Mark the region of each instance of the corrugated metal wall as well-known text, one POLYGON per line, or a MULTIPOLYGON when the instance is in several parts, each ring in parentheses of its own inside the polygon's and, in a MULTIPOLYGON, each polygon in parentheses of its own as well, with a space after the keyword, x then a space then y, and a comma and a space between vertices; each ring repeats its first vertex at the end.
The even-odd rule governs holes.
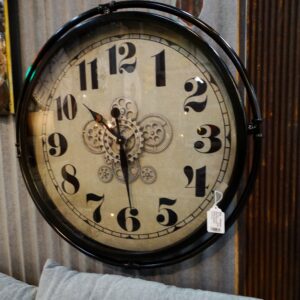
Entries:
MULTIPOLYGON (((106 265, 89 258, 75 250, 59 237, 42 218, 34 205, 27 192, 20 174, 15 149, 15 121, 13 116, 0 119, 0 272, 12 275, 19 279, 24 280, 32 284, 37 284, 43 264, 47 258, 53 258, 62 264, 81 271, 100 272, 122 274, 150 279, 179 286, 205 289, 223 292, 234 293, 235 277, 235 249, 234 228, 229 232, 226 237, 200 255, 190 260, 174 266, 146 271, 130 271, 106 265)), ((17 3, 19 18, 19 28, 14 28, 12 23, 11 30, 20 30, 19 39, 21 58, 21 73, 25 74, 26 68, 30 65, 39 49, 55 30, 65 22, 79 13, 106 1, 92 0, 87 1, 79 0, 67 0, 63 1, 53 0, 33 0, 19 1, 11 0, 17 3)), ((221 31, 234 47, 238 48, 238 0, 227 0, 225 4, 218 0, 210 0, 204 5, 203 16, 208 22, 221 31)), ((169 0, 164 3, 175 3, 176 1, 169 0)))
POLYGON ((299 129, 300 101, 300 23, 300 2, 296 0, 271 0, 259 1, 249 1, 248 40, 248 57, 249 71, 261 102, 264 120, 263 128, 264 132, 264 142, 262 166, 256 188, 245 215, 245 223, 243 228, 244 236, 240 251, 242 266, 240 274, 240 292, 270 300, 295 300, 300 299, 300 166, 300 133, 299 129))

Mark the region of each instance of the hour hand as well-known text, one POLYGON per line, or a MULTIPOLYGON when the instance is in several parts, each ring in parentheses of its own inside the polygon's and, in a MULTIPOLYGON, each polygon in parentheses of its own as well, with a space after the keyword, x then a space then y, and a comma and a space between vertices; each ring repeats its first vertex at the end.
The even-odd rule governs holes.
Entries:
POLYGON ((87 105, 83 104, 86 107, 93 117, 94 121, 104 126, 111 134, 117 138, 119 138, 119 136, 113 129, 108 126, 107 122, 104 117, 100 114, 90 109, 87 105))

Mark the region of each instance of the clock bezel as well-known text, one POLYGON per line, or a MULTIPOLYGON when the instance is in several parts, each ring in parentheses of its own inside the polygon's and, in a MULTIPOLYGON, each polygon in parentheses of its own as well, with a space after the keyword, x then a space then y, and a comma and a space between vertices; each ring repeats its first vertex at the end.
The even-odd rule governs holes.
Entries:
POLYGON ((90 26, 98 26, 121 19, 126 20, 136 19, 142 22, 146 20, 150 22, 162 22, 178 32, 188 34, 190 38, 204 50, 221 76, 233 102, 233 108, 237 123, 237 154, 232 175, 231 182, 228 189, 224 195, 224 199, 220 205, 223 210, 226 210, 234 196, 239 184, 244 168, 247 149, 247 130, 246 119, 243 106, 238 95, 237 88, 230 72, 215 51, 195 33, 186 27, 165 17, 143 12, 117 12, 107 15, 101 15, 83 22, 75 27, 69 29, 67 33, 52 39, 54 43, 48 43, 43 55, 38 57, 29 73, 33 76, 27 76, 22 95, 22 101, 18 110, 17 121, 17 142, 19 146, 19 154, 21 169, 28 189, 36 205, 43 216, 56 232, 71 244, 83 252, 102 261, 117 265, 136 267, 147 267, 162 266, 177 262, 189 257, 209 246, 213 242, 221 235, 211 234, 206 232, 206 224, 204 224, 195 232, 187 238, 165 249, 143 253, 116 249, 97 243, 85 236, 72 225, 62 221, 63 217, 57 210, 56 214, 52 209, 52 204, 51 199, 45 200, 41 197, 44 193, 40 191, 36 183, 31 176, 29 151, 26 146, 26 116, 27 108, 34 85, 47 64, 62 44, 66 43, 73 35, 82 34, 90 29, 90 26))

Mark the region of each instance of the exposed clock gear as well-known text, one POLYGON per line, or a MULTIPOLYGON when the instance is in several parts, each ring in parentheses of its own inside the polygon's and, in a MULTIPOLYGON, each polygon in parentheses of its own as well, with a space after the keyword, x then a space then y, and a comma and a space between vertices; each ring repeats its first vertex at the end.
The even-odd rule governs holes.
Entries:
POLYGON ((152 153, 158 153, 164 151, 169 145, 172 139, 172 128, 168 120, 164 116, 156 114, 151 114, 144 117, 139 123, 140 126, 143 132, 144 142, 144 151, 152 153))
POLYGON ((141 179, 144 183, 149 184, 151 184, 155 182, 157 178, 157 176, 156 172, 154 168, 150 166, 144 166, 146 167, 142 167, 141 172, 141 179))
POLYGON ((83 137, 84 142, 88 149, 92 152, 98 154, 104 153, 103 143, 102 140, 102 134, 104 130, 103 127, 94 121, 90 121, 84 126, 82 135, 83 137))
POLYGON ((125 118, 126 119, 135 120, 137 119, 138 111, 137 106, 135 102, 129 99, 123 97, 121 98, 117 98, 117 99, 113 101, 111 108, 111 109, 115 108, 115 107, 119 109, 120 113, 120 116, 125 118))
MULTIPOLYGON (((134 161, 129 163, 128 169, 129 173, 129 177, 128 179, 130 183, 131 183, 138 179, 141 170, 140 165, 138 160, 136 160, 134 161)), ((119 181, 124 182, 124 178, 120 163, 119 162, 114 164, 113 165, 113 171, 116 177, 119 181)))
POLYGON ((105 166, 101 166, 98 170, 98 175, 99 179, 103 182, 106 183, 110 182, 113 178, 113 171, 111 167, 104 165, 105 166))
MULTIPOLYGON (((129 162, 136 160, 142 151, 144 139, 143 134, 140 128, 135 121, 128 120, 124 118, 120 118, 120 128, 122 137, 126 140, 125 145, 125 149, 127 156, 129 162)), ((117 163, 120 161, 119 152, 119 145, 116 137, 111 135, 107 130, 104 130, 102 134, 103 146, 105 153, 105 161, 109 164, 113 163, 117 163)), ((114 120, 112 124, 114 128, 116 126, 114 120)))

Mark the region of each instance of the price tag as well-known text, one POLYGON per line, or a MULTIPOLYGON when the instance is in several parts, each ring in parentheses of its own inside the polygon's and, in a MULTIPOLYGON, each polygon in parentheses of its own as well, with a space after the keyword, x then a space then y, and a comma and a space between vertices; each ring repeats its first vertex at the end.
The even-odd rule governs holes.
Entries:
POLYGON ((221 200, 223 196, 222 192, 216 191, 215 190, 214 195, 215 202, 211 209, 210 208, 207 212, 207 231, 211 233, 215 233, 224 234, 225 232, 225 214, 217 205, 221 200))

